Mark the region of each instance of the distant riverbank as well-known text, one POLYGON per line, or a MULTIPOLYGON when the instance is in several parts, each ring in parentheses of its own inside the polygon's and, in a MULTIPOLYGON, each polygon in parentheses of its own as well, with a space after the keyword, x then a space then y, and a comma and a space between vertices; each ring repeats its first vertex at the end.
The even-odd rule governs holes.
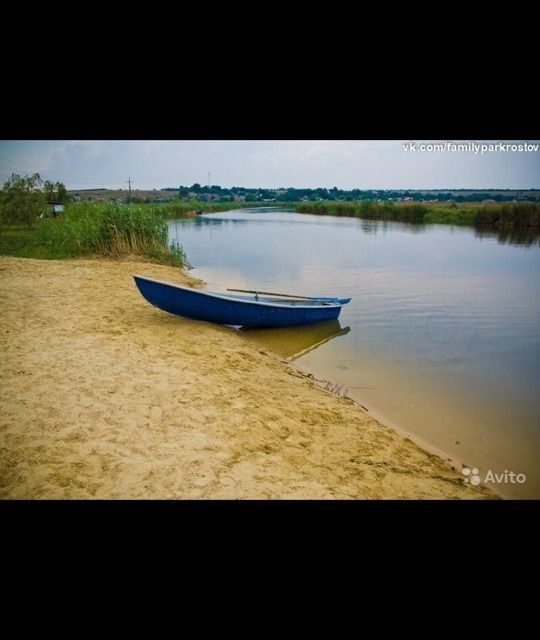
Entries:
POLYGON ((297 213, 306 213, 324 215, 357 217, 366 219, 383 220, 412 223, 432 223, 475 226, 486 225, 505 227, 531 227, 540 228, 540 203, 519 202, 513 203, 467 203, 463 204, 451 203, 425 203, 363 200, 359 202, 305 202, 296 206, 297 213))

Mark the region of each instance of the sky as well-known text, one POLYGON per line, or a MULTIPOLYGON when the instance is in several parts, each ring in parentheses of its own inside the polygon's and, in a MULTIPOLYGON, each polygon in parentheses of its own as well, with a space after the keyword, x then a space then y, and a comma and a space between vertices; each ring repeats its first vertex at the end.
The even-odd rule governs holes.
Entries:
MULTIPOLYGON (((446 141, 298 140, 192 140, 178 141, 122 140, 0 141, 0 185, 13 173, 21 175, 37 172, 44 179, 63 182, 68 189, 113 188, 126 188, 129 177, 135 190, 208 184, 209 175, 211 184, 227 187, 233 186, 275 188, 280 187, 362 189, 517 189, 540 188, 540 151, 498 151, 488 152, 419 150, 419 145, 446 141), (404 144, 416 142, 416 151, 405 151, 404 144)), ((458 143, 493 144, 501 141, 468 141, 458 143)), ((507 142, 539 144, 532 141, 502 141, 507 142)))

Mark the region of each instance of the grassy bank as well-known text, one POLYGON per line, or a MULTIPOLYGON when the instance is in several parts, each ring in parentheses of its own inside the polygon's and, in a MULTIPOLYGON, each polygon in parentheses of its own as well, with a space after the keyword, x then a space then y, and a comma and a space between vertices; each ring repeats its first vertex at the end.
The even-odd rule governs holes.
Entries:
POLYGON ((299 204, 296 208, 297 212, 324 215, 356 217, 367 219, 376 219, 416 223, 435 223, 478 226, 483 225, 494 225, 508 227, 540 227, 540 203, 465 204, 452 204, 401 202, 395 203, 391 201, 378 202, 366 201, 346 203, 340 202, 308 202, 299 204))
POLYGON ((38 219, 33 230, 23 226, 4 226, 0 231, 0 254, 30 258, 59 259, 95 255, 118 257, 126 255, 143 257, 165 264, 186 265, 186 257, 180 245, 168 246, 167 219, 189 218, 189 212, 199 211, 210 212, 224 211, 237 208, 244 203, 209 203, 198 201, 178 201, 169 203, 141 204, 122 204, 98 202, 80 202, 67 205, 63 214, 56 218, 38 219))
POLYGON ((196 201, 177 201, 169 203, 159 204, 153 204, 139 205, 146 207, 157 215, 167 219, 180 219, 188 217, 187 214, 192 211, 215 212, 225 211, 240 208, 245 203, 229 202, 218 202, 210 203, 194 200, 196 201))
POLYGON ((2 229, 0 236, 0 254, 23 257, 57 259, 81 256, 100 255, 115 257, 130 255, 148 258, 166 264, 181 265, 185 264, 185 256, 181 246, 168 246, 168 232, 166 219, 155 207, 147 206, 88 203, 75 203, 67 206, 63 215, 52 219, 39 220, 34 229, 11 227, 2 229))

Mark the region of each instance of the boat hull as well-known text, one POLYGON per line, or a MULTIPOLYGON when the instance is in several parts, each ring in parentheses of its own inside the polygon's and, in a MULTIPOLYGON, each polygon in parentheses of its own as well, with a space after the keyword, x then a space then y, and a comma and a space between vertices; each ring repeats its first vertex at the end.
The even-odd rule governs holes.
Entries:
POLYGON ((228 325, 251 327, 280 327, 304 325, 338 318, 343 304, 336 303, 316 304, 277 304, 257 301, 253 298, 244 300, 239 296, 231 297, 165 283, 134 275, 135 282, 142 296, 153 305, 169 313, 193 319, 228 325))

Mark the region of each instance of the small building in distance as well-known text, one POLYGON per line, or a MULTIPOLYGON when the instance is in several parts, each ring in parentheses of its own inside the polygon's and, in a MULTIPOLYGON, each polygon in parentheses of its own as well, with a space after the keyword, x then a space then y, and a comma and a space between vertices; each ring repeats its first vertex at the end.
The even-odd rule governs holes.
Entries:
POLYGON ((64 203, 56 201, 48 201, 47 204, 49 214, 53 216, 51 217, 56 217, 60 215, 64 212, 64 203))

